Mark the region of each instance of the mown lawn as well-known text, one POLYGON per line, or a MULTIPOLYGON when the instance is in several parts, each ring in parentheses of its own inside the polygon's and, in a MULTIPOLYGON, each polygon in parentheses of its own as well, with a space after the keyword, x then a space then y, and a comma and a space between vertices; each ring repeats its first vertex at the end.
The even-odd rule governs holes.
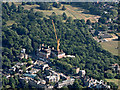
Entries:
POLYGON ((93 22, 97 21, 97 18, 101 17, 100 16, 88 14, 83 13, 84 11, 84 10, 77 7, 73 7, 70 5, 63 5, 67 8, 66 9, 65 11, 61 10, 62 6, 59 8, 57 8, 53 7, 53 10, 42 10, 38 9, 39 5, 24 5, 24 7, 23 5, 24 9, 31 10, 29 9, 34 8, 35 13, 37 11, 43 12, 45 15, 51 15, 52 13, 53 12, 54 12, 58 15, 62 15, 64 11, 69 18, 69 16, 72 17, 74 19, 85 19, 85 22, 88 18, 89 19, 93 22))
POLYGON ((116 84, 117 86, 118 84, 118 90, 120 90, 120 79, 104 79, 108 82, 112 82, 116 84))
POLYGON ((14 24, 16 22, 14 21, 10 20, 6 22, 6 26, 10 26, 14 24))
POLYGON ((118 54, 118 50, 119 48, 120 49, 119 47, 118 49, 118 44, 120 43, 119 41, 110 41, 106 42, 102 42, 100 43, 104 49, 110 52, 114 55, 120 55, 118 54))

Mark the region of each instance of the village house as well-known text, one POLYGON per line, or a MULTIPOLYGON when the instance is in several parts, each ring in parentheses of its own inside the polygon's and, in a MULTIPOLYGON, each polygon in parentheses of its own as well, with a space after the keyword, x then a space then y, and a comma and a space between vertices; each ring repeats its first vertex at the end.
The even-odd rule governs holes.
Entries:
POLYGON ((49 65, 47 64, 43 64, 41 66, 43 71, 46 69, 44 68, 49 68, 49 65))
POLYGON ((19 69, 20 71, 21 66, 25 65, 27 63, 18 63, 20 62, 16 63, 11 69, 8 70, 10 71, 14 71, 15 73, 16 69, 19 69))
POLYGON ((113 36, 109 34, 104 34, 99 37, 103 38, 113 38, 113 36))
POLYGON ((43 89, 47 88, 45 84, 41 84, 40 82, 42 81, 37 81, 33 79, 28 79, 28 83, 33 86, 37 88, 42 88, 40 89, 45 88, 43 89))
POLYGON ((78 74, 80 70, 80 68, 76 67, 72 68, 75 69, 75 73, 78 74))
POLYGON ((91 29, 92 29, 92 25, 88 25, 88 28, 91 29))
POLYGON ((56 72, 52 70, 48 70, 50 74, 49 76, 46 76, 46 81, 49 82, 58 82, 60 79, 60 74, 59 74, 56 72))
POLYGON ((86 73, 85 70, 80 70, 79 73, 81 77, 84 77, 86 73))
POLYGON ((49 84, 47 84, 47 88, 49 89, 53 89, 55 87, 49 84))
POLYGON ((26 49, 23 48, 21 51, 20 56, 19 54, 18 58, 23 59, 23 58, 28 59, 29 57, 29 55, 25 53, 26 49))
POLYGON ((41 69, 41 65, 45 63, 45 62, 38 60, 37 59, 34 63, 34 66, 32 67, 36 68, 41 69))
POLYGON ((93 36, 95 32, 95 31, 96 30, 92 30, 90 31, 93 36))
POLYGON ((65 80, 67 79, 67 76, 62 73, 59 73, 60 77, 60 79, 65 80))
POLYGON ((64 86, 73 85, 73 84, 75 80, 74 78, 70 78, 70 79, 62 81, 63 82, 58 82, 56 85, 57 88, 62 88, 64 86))
POLYGON ((88 77, 90 76, 85 76, 84 79, 84 85, 88 87, 89 88, 97 88, 102 89, 103 88, 110 89, 110 86, 106 84, 105 85, 103 80, 101 80, 99 81, 95 79, 91 78, 88 77))
POLYGON ((33 74, 37 73, 39 70, 39 69, 32 68, 32 70, 28 71, 28 73, 33 74))
POLYGON ((34 79, 36 75, 37 74, 28 74, 26 73, 22 75, 25 77, 29 77, 34 79))
POLYGON ((6 79, 7 78, 11 77, 10 73, 9 75, 6 75, 6 79))
POLYGON ((50 56, 53 57, 62 58, 66 55, 65 54, 62 50, 58 51, 54 49, 54 47, 51 49, 49 46, 45 47, 43 43, 41 47, 41 44, 37 52, 37 55, 42 58, 49 58, 50 56))
POLYGON ((58 82, 60 80, 60 76, 57 74, 55 75, 48 76, 47 75, 46 80, 48 83, 51 82, 58 82))
POLYGON ((40 79, 40 84, 44 84, 45 86, 46 82, 45 80, 44 80, 40 79))
POLYGON ((114 65, 113 63, 111 67, 114 68, 112 69, 118 73, 120 73, 120 68, 119 64, 115 63, 114 65))
POLYGON ((41 47, 41 44, 38 51, 38 54, 36 54, 40 57, 44 58, 48 58, 50 56, 51 52, 51 48, 48 47, 50 46, 46 47, 45 47, 43 43, 41 47))
POLYGON ((53 48, 52 47, 51 53, 52 57, 62 58, 65 57, 65 54, 62 50, 58 51, 53 48))

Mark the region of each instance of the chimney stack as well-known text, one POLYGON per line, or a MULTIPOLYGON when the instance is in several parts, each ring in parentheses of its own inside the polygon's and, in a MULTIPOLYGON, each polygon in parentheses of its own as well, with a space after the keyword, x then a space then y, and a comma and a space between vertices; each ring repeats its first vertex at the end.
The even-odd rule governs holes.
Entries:
POLYGON ((44 46, 44 43, 41 45, 44 46))
POLYGON ((48 48, 49 50, 49 45, 48 48))
POLYGON ((21 51, 21 53, 24 53, 25 54, 26 49, 23 48, 21 51))
POLYGON ((54 47, 52 47, 52 50, 54 50, 54 47))

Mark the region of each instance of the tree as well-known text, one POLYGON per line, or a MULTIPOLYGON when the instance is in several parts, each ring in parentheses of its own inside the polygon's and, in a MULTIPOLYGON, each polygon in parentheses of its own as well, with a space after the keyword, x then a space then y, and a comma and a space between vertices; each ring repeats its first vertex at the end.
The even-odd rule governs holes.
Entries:
POLYGON ((68 90, 70 89, 66 86, 65 86, 60 89, 61 90, 68 90))
POLYGON ((68 17, 67 21, 65 22, 72 23, 72 19, 73 21, 72 17, 68 17))
POLYGON ((14 23, 12 26, 12 29, 16 29, 17 27, 16 23, 15 25, 14 23))
POLYGON ((76 89, 80 89, 81 87, 79 84, 78 80, 75 80, 74 84, 73 85, 74 88, 76 89))
POLYGON ((117 17, 118 13, 118 11, 114 9, 111 10, 111 15, 114 15, 112 16, 117 17))
POLYGON ((53 7, 60 8, 61 7, 61 3, 54 2, 53 5, 53 7))
POLYGON ((35 79, 37 82, 39 80, 38 76, 35 76, 34 80, 35 79))
POLYGON ((26 72, 26 68, 27 67, 23 66, 21 67, 24 73, 26 72))
POLYGON ((79 27, 83 27, 83 25, 80 20, 77 24, 79 27))
POLYGON ((88 19, 86 22, 86 24, 91 25, 91 21, 88 19))
POLYGON ((98 36, 99 33, 98 30, 95 30, 94 35, 97 36, 98 36))
MULTIPOLYGON (((73 67, 77 66, 81 68, 82 69, 86 69, 88 74, 92 77, 99 78, 105 77, 104 76, 104 70, 108 70, 110 65, 114 63, 118 63, 119 61, 118 57, 114 56, 103 49, 101 47, 98 43, 93 40, 87 28, 88 24, 86 26, 84 20, 72 20, 66 19, 70 22, 66 23, 62 22, 63 18, 62 16, 58 15, 51 15, 49 19, 47 18, 40 18, 38 12, 35 16, 33 9, 26 11, 23 12, 25 13, 14 12, 10 12, 8 5, 3 3, 3 16, 7 15, 9 17, 3 17, 3 21, 6 22, 6 18, 10 21, 13 16, 17 18, 12 20, 15 21, 16 27, 14 24, 12 27, 10 26, 3 25, 2 36, 3 41, 2 42, 4 50, 3 50, 2 54, 3 58, 2 63, 3 61, 3 68, 6 73, 12 65, 18 61, 23 62, 23 60, 21 60, 17 59, 17 57, 20 53, 20 49, 21 47, 26 48, 26 53, 31 54, 38 48, 39 44, 44 43, 52 47, 52 46, 56 46, 56 45, 53 28, 51 21, 52 19, 55 23, 56 30, 58 35, 61 35, 60 48, 61 49, 67 54, 76 55, 76 54, 80 57, 76 57, 72 59, 70 58, 65 58, 54 60, 53 60, 52 64, 57 66, 61 68, 57 70, 66 74, 67 75, 71 75, 71 74, 73 67), (32 16, 35 17, 32 21, 30 17, 32 18, 32 16), (28 32, 26 34, 26 28, 28 32), (9 50, 5 50, 6 47, 9 50), (28 14, 32 14, 28 16, 28 14)), ((97 24, 97 22, 91 26, 98 30, 98 25, 101 25, 101 31, 103 26, 99 21, 97 24)), ((40 74, 43 79, 43 75, 41 72, 40 74)), ((53 67, 56 69, 56 67, 52 66, 53 67)))
POLYGON ((41 2, 40 7, 41 10, 49 10, 50 6, 48 2, 41 2))
POLYGON ((54 12, 52 12, 52 15, 56 15, 56 13, 54 12))
POLYGON ((15 88, 15 84, 12 83, 11 87, 14 88, 15 88))
POLYGON ((108 27, 104 25, 103 24, 102 29, 103 31, 107 31, 108 29, 108 27))
POLYGON ((8 45, 13 46, 14 45, 14 41, 13 41, 12 37, 9 37, 8 40, 8 45))
POLYGON ((101 19, 100 17, 98 21, 102 23, 103 24, 105 24, 107 20, 107 18, 105 17, 101 17, 101 19))
POLYGON ((11 7, 10 7, 13 12, 16 12, 16 6, 12 1, 12 3, 11 7))
POLYGON ((115 78, 120 79, 120 74, 117 74, 115 77, 115 78))
POLYGON ((19 81, 17 76, 15 76, 15 81, 17 86, 19 83, 19 81))
POLYGON ((66 10, 65 5, 64 7, 63 5, 62 10, 66 10))
POLYGON ((112 86, 111 87, 111 89, 118 90, 118 86, 113 82, 108 82, 108 85, 112 86))
POLYGON ((18 7, 18 13, 22 13, 23 11, 23 7, 19 6, 18 7))
POLYGON ((34 5, 36 3, 34 2, 27 2, 26 4, 30 5, 34 5))
POLYGON ((11 86, 14 86, 15 88, 14 84, 15 86, 15 81, 13 77, 10 77, 10 81, 9 81, 11 86))
POLYGON ((105 77, 110 79, 114 78, 114 75, 113 74, 109 72, 110 73, 105 73, 105 77))
POLYGON ((22 1, 22 5, 25 5, 27 3, 23 2, 22 1))
POLYGON ((16 29, 18 34, 20 35, 24 35, 22 34, 27 35, 29 33, 28 29, 24 27, 19 27, 16 29))
POLYGON ((39 17, 37 18, 41 18, 45 15, 43 14, 45 13, 37 11, 36 13, 35 11, 35 16, 39 17))
POLYGON ((52 6, 50 6, 49 10, 53 10, 52 6))
POLYGON ((83 25, 85 24, 85 20, 83 19, 80 20, 83 25))
POLYGON ((64 12, 62 16, 63 16, 64 20, 68 19, 67 18, 67 16, 65 12, 64 12))

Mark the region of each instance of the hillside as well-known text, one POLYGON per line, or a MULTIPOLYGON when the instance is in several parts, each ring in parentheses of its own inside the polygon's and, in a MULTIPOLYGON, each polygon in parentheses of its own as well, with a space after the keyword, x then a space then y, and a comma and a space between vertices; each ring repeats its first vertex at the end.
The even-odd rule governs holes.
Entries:
MULTIPOLYGON (((101 17, 97 15, 93 15, 85 13, 86 10, 79 7, 74 7, 70 5, 64 4, 63 4, 62 3, 60 8, 54 8, 56 7, 51 8, 54 10, 42 10, 38 8, 41 6, 34 4, 36 5, 23 5, 21 6, 25 8, 23 9, 30 10, 32 7, 34 10, 34 12, 39 11, 45 13, 43 14, 47 16, 50 15, 54 12, 58 15, 62 15, 64 11, 67 15, 68 16, 69 16, 73 18, 74 19, 85 19, 85 22, 88 18, 89 19, 93 22, 95 22, 99 20, 97 19, 101 17), (62 11, 64 10, 61 10, 63 5, 67 8, 65 9, 67 10, 62 11)), ((21 5, 21 3, 16 3, 15 2, 16 6, 21 5)))
POLYGON ((118 53, 119 49, 118 46, 120 42, 118 41, 111 41, 107 42, 102 42, 101 44, 104 49, 109 51, 110 52, 114 55, 119 55, 119 51, 118 53))
MULTIPOLYGON (((6 71, 14 65, 14 63, 19 62, 23 62, 17 56, 19 55, 22 48, 26 48, 27 55, 28 54, 35 54, 37 49, 38 49, 39 45, 43 43, 52 47, 54 46, 56 48, 57 41, 56 41, 52 23, 52 19, 54 21, 56 30, 57 32, 58 38, 60 38, 60 49, 61 49, 67 54, 75 55, 77 57, 75 58, 64 58, 60 59, 54 58, 50 60, 53 68, 57 71, 60 71, 67 75, 71 75, 74 74, 74 67, 78 67, 82 70, 85 69, 87 73, 86 75, 101 80, 99 79, 109 78, 113 78, 117 75, 113 73, 112 72, 112 70, 110 66, 111 64, 118 63, 119 61, 118 57, 113 55, 109 52, 105 50, 94 40, 89 32, 88 25, 84 20, 68 18, 64 21, 64 17, 60 15, 54 14, 51 15, 46 18, 46 16, 41 14, 41 13, 36 12, 32 9, 26 11, 25 9, 20 6, 16 7, 14 5, 12 6, 8 6, 10 5, 4 3, 3 6, 3 28, 2 37, 3 51, 2 56, 3 54, 2 62, 3 60, 3 67, 4 71, 6 71), (108 70, 110 70, 111 72, 104 73, 108 70), (61 69, 57 69, 58 66, 61 69), (7 8, 7 9, 4 8, 8 7, 7 8)), ((67 6, 71 8, 73 7, 67 6)))

